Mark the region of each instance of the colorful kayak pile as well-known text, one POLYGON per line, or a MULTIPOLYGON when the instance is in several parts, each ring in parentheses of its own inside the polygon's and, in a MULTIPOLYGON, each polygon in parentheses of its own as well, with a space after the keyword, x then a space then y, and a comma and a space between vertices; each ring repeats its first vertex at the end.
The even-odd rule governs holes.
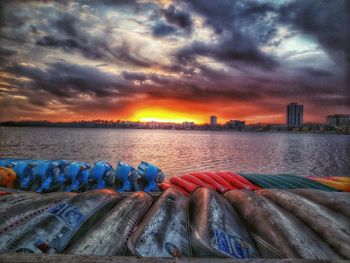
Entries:
POLYGON ((147 192, 163 190, 170 188, 175 188, 187 196, 200 187, 205 187, 216 191, 222 194, 228 191, 238 189, 242 189, 254 191, 261 189, 297 189, 302 188, 317 189, 327 191, 350 191, 350 177, 305 177, 288 174, 265 174, 237 173, 228 171, 210 172, 206 171, 200 172, 193 172, 180 176, 173 176, 164 181, 165 176, 161 169, 154 165, 146 162, 141 162, 136 169, 122 161, 118 162, 114 169, 107 161, 97 161, 93 166, 85 162, 61 160, 39 160, 17 159, 0 159, 0 187, 17 188, 24 190, 44 193, 61 191, 70 192, 82 192, 88 190, 111 188, 119 192, 130 192, 143 191, 147 192))
MULTIPOLYGON (((246 190, 229 190, 222 194, 215 190, 201 186, 187 197, 173 187, 169 187, 164 192, 151 195, 143 191, 122 194, 110 189, 93 190, 80 193, 60 192, 41 194, 26 191, 0 196, 0 262, 2 253, 72 254, 77 255, 156 257, 185 257, 214 258, 212 262, 223 257, 240 259, 247 258, 274 258, 332 260, 350 259, 350 193, 342 192, 329 192, 313 189, 263 189, 254 191, 246 190)), ((159 261, 152 259, 143 259, 142 262, 159 261)), ((253 186, 243 180, 248 188, 253 186)), ((105 259, 94 259, 100 263, 105 259)), ((172 182, 184 183, 176 179, 172 182)), ((15 262, 18 255, 13 255, 15 262)))
POLYGON ((158 183, 163 182, 165 177, 162 171, 155 165, 145 162, 141 162, 136 169, 124 162, 119 161, 115 167, 105 161, 97 161, 93 166, 86 162, 61 160, 40 160, 18 159, 0 159, 0 186, 11 188, 18 188, 23 190, 32 191, 43 193, 60 191, 73 192, 82 192, 87 190, 111 188, 120 192, 140 191, 141 190, 146 192, 158 190, 158 183))
POLYGON ((222 194, 228 191, 238 189, 252 190, 252 191, 260 189, 303 189, 301 188, 316 189, 326 191, 350 191, 350 177, 331 177, 327 178, 313 177, 304 177, 286 174, 273 175, 263 174, 251 174, 243 173, 239 174, 227 171, 222 171, 220 172, 201 172, 189 173, 182 176, 174 176, 168 179, 159 185, 160 189, 164 190, 170 188, 175 188, 187 196, 198 188, 201 187, 206 187, 217 191, 222 194))

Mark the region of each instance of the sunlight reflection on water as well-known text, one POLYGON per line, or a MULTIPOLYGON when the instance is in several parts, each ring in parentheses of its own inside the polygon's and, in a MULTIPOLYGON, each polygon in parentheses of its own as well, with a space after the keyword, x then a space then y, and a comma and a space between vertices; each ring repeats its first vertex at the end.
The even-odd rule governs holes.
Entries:
POLYGON ((81 160, 92 163, 101 159, 109 161, 113 166, 121 159, 135 166, 142 160, 156 164, 169 176, 182 174, 190 171, 211 170, 229 170, 239 172, 264 173, 292 173, 300 175, 315 175, 319 176, 336 175, 350 175, 350 136, 340 135, 273 133, 223 132, 201 131, 145 130, 91 129, 69 128, 32 128, 0 127, 0 157, 24 157, 31 158, 81 160))

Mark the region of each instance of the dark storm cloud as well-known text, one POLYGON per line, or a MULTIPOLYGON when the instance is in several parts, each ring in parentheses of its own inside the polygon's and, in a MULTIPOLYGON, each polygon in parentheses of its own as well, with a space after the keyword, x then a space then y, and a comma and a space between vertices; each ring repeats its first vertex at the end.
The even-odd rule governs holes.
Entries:
POLYGON ((254 93, 237 88, 232 87, 228 89, 219 85, 214 89, 207 89, 202 87, 202 83, 198 83, 191 81, 187 81, 180 83, 170 82, 167 89, 158 88, 154 87, 152 89, 148 89, 143 92, 153 99, 172 99, 181 101, 194 102, 200 102, 207 101, 208 103, 216 101, 229 101, 233 102, 246 101, 255 101, 257 99, 262 97, 260 93, 254 93))
POLYGON ((346 0, 320 1, 303 0, 296 0, 283 6, 280 13, 281 19, 282 22, 291 24, 309 35, 314 36, 325 49, 330 56, 334 58, 337 62, 341 62, 344 58, 348 85, 350 85, 350 6, 350 2, 346 0))
MULTIPOLYGON (((135 4, 136 1, 134 0, 100 0, 95 2, 98 6, 98 4, 102 4, 110 6, 115 6, 126 5, 135 4)), ((93 2, 92 4, 94 4, 93 2)))
POLYGON ((188 31, 191 31, 193 22, 191 17, 190 14, 180 10, 178 10, 172 5, 171 5, 166 9, 162 10, 162 13, 167 22, 169 23, 177 26, 188 31))
POLYGON ((20 77, 25 77, 31 80, 29 87, 35 90, 39 90, 43 92, 47 95, 48 93, 58 98, 73 98, 78 96, 81 94, 88 94, 99 97, 112 96, 110 95, 118 96, 128 92, 131 90, 125 87, 118 79, 116 76, 102 72, 92 67, 84 66, 80 66, 72 64, 60 63, 54 63, 49 65, 47 69, 42 69, 29 67, 18 65, 6 68, 6 71, 20 77))
POLYGON ((245 101, 254 101, 260 98, 264 97, 265 91, 256 90, 256 85, 244 88, 244 83, 239 80, 237 81, 232 81, 232 76, 224 72, 211 69, 201 65, 201 74, 195 74, 182 78, 181 81, 175 79, 171 77, 157 74, 148 74, 136 72, 123 72, 123 78, 128 81, 130 86, 132 86, 134 81, 139 81, 140 83, 135 90, 140 94, 144 94, 151 98, 164 100, 169 99, 173 99, 181 101, 197 101, 195 102, 205 101, 209 102, 218 100, 245 101), (206 76, 207 80, 205 82, 202 76, 206 76))
POLYGON ((176 30, 173 26, 170 26, 163 23, 160 23, 155 25, 152 30, 153 35, 157 37, 162 37, 173 34, 176 30))
POLYGON ((0 4, 0 16, 1 14, 0 21, 0 29, 2 25, 3 26, 4 26, 16 28, 23 26, 25 24, 26 20, 25 18, 14 15, 16 14, 5 12, 4 7, 1 6, 1 2, 0 4))
POLYGON ((241 25, 245 23, 249 24, 258 20, 268 12, 277 10, 274 5, 267 3, 263 3, 255 1, 234 1, 226 0, 218 1, 196 0, 185 0, 184 2, 188 3, 192 8, 192 9, 200 14, 205 18, 205 22, 209 25, 214 28, 217 33, 221 33, 226 30, 230 31, 235 30, 241 25))
POLYGON ((40 46, 49 47, 56 47, 54 48, 60 47, 64 49, 65 51, 69 51, 73 49, 78 48, 80 45, 73 39, 66 39, 60 40, 52 36, 44 36, 44 37, 37 41, 36 44, 40 46))
POLYGON ((89 39, 88 41, 84 41, 80 39, 68 38, 59 39, 54 36, 44 36, 39 40, 35 43, 39 46, 47 47, 52 48, 58 48, 63 50, 68 53, 78 52, 88 59, 95 59, 108 61, 123 62, 131 65, 135 65, 141 67, 151 67, 153 63, 137 54, 135 50, 133 53, 130 49, 129 43, 123 42, 121 46, 116 47, 112 47, 103 39, 89 39))
POLYGON ((76 18, 73 16, 69 14, 64 14, 64 15, 55 21, 53 23, 54 26, 60 31, 64 33, 69 36, 74 37, 78 37, 78 32, 76 29, 76 25, 74 25, 78 22, 76 18))
MULTIPOLYGON (((327 53, 332 53, 332 48, 344 50, 350 47, 348 39, 350 30, 347 21, 349 12, 346 12, 345 1, 295 1, 282 6, 254 1, 215 1, 195 0, 186 1, 193 11, 201 15, 204 19, 205 23, 214 29, 220 40, 216 43, 210 44, 196 41, 177 52, 177 58, 181 64, 191 64, 198 67, 198 63, 194 61, 197 56, 206 56, 218 61, 224 62, 229 66, 239 68, 246 72, 245 65, 256 66, 262 69, 274 69, 283 67, 284 62, 273 56, 261 51, 261 45, 278 46, 286 38, 292 37, 295 33, 290 32, 283 37, 277 36, 278 28, 282 21, 284 25, 293 25, 307 33, 316 36, 327 46, 327 53), (340 19, 335 19, 338 12, 340 19), (331 42, 338 42, 334 46, 331 42)), ((309 97, 314 103, 318 100, 323 100, 324 95, 330 95, 345 94, 339 91, 345 86, 340 79, 340 75, 329 70, 308 67, 301 67, 294 72, 294 78, 284 82, 278 75, 267 77, 269 85, 268 87, 261 82, 253 83, 254 93, 268 94, 272 97, 309 97)), ((213 80, 212 86, 216 86, 214 80, 219 78, 203 70, 203 75, 213 80)), ((242 75, 241 87, 245 87, 249 77, 242 75)), ((329 103, 334 105, 345 101, 330 98, 329 103)), ((289 75, 282 70, 279 74, 289 75)), ((249 74, 254 76, 254 71, 249 74)))
POLYGON ((222 62, 230 63, 241 62, 256 66, 260 66, 266 69, 271 69, 278 65, 278 62, 272 57, 265 54, 258 49, 254 44, 254 42, 249 39, 245 36, 237 32, 234 36, 223 40, 217 44, 205 44, 201 42, 195 42, 190 46, 183 49, 178 52, 177 56, 180 62, 186 63, 188 60, 192 60, 196 55, 206 56, 222 62))
POLYGON ((330 77, 334 75, 331 71, 327 70, 324 70, 311 67, 302 67, 298 69, 314 77, 318 77, 325 78, 330 77))
POLYGON ((124 78, 124 79, 133 81, 135 80, 140 81, 142 82, 146 80, 147 78, 146 74, 141 73, 131 72, 124 71, 122 74, 124 78))
POLYGON ((53 36, 45 36, 43 37, 35 43, 40 46, 54 48, 59 48, 65 51, 65 52, 72 53, 76 51, 80 52, 82 55, 88 58, 93 59, 106 59, 110 58, 110 52, 108 52, 108 48, 106 45, 104 49, 103 46, 97 47, 92 47, 78 40, 72 38, 60 39, 57 38, 53 36))
POLYGON ((156 37, 164 37, 176 33, 191 33, 193 26, 192 16, 188 13, 175 8, 172 4, 166 9, 161 9, 160 14, 165 21, 158 21, 152 28, 152 34, 156 37), (176 30, 179 29, 180 31, 176 30))
POLYGON ((297 0, 283 6, 280 13, 281 21, 294 25, 305 32, 314 36, 318 39, 321 44, 328 48, 334 49, 338 49, 349 52, 350 48, 350 33, 350 6, 349 1, 345 0, 320 1, 302 0, 297 0))
MULTIPOLYGON (((51 48, 60 49, 68 53, 72 53, 77 52, 89 59, 124 63, 141 67, 149 67, 153 65, 153 63, 139 54, 137 49, 131 50, 131 46, 130 43, 122 39, 121 44, 115 46, 107 29, 102 35, 93 35, 88 32, 92 25, 88 22, 81 20, 79 16, 74 16, 68 13, 57 12, 56 14, 57 18, 49 20, 49 25, 53 28, 57 30, 58 34, 50 34, 42 37, 36 41, 36 45, 51 48)), ((132 1, 123 1, 123 3, 109 1, 107 4, 113 4, 117 6, 123 4, 132 3, 132 1)))
POLYGON ((30 29, 33 34, 37 34, 38 32, 37 28, 33 25, 30 25, 30 29))
POLYGON ((258 3, 254 1, 215 1, 195 0, 193 1, 184 1, 196 12, 203 16, 205 23, 213 28, 219 36, 219 43, 208 44, 196 41, 189 46, 184 48, 178 52, 177 57, 183 62, 193 59, 197 55, 207 56, 227 63, 245 63, 267 69, 272 69, 278 65, 278 61, 270 55, 264 53, 259 49, 259 45, 269 43, 274 37, 277 31, 271 19, 263 20, 268 12, 276 12, 276 7, 270 4, 264 3, 258 3), (255 22, 258 29, 254 31, 250 28, 255 22))
POLYGON ((17 51, 10 49, 0 47, 0 58, 6 58, 14 55, 18 52, 17 51))

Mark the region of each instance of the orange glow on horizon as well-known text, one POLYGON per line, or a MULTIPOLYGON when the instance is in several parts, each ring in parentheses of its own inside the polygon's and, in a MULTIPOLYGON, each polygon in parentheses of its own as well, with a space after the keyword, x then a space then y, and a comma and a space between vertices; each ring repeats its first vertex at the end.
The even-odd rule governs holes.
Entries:
MULTIPOLYGON (((257 104, 250 104, 243 102, 231 102, 227 99, 207 101, 191 101, 175 99, 155 99, 149 98, 146 100, 141 100, 129 102, 125 101, 125 107, 107 108, 97 108, 91 109, 87 107, 80 108, 76 111, 72 111, 68 108, 50 104, 39 112, 32 112, 24 111, 17 114, 19 115, 11 119, 14 121, 34 121, 47 120, 53 122, 88 121, 95 120, 127 121, 156 122, 170 122, 174 123, 193 122, 198 125, 205 124, 209 124, 211 115, 216 115, 218 124, 224 124, 230 120, 241 120, 246 122, 246 124, 263 123, 285 123, 285 106, 287 102, 280 102, 281 105, 275 109, 266 109, 257 104)), ((311 111, 305 113, 304 118, 305 122, 316 122, 323 123, 324 119, 320 118, 311 111)), ((0 117, 0 121, 9 121, 8 116, 14 116, 12 111, 0 117)))
MULTIPOLYGON (((162 105, 157 106, 147 106, 143 108, 139 108, 129 109, 129 112, 116 112, 88 114, 84 112, 75 114, 67 114, 63 111, 62 114, 51 114, 47 115, 43 114, 35 117, 31 116, 18 118, 19 121, 34 121, 47 120, 53 122, 87 121, 96 120, 111 120, 115 121, 120 120, 124 121, 157 122, 169 122, 174 123, 193 122, 196 124, 209 124, 211 115, 217 116, 217 124, 224 124, 230 120, 241 120, 246 122, 246 124, 261 123, 284 123, 285 117, 283 113, 277 114, 268 114, 254 115, 254 112, 243 113, 225 112, 217 105, 217 110, 211 109, 206 110, 201 108, 191 108, 191 105, 185 105, 179 109, 174 109, 168 108, 162 105), (188 106, 188 112, 183 110, 188 106)), ((180 102, 176 106, 182 106, 180 102)))
POLYGON ((149 108, 145 108, 138 110, 135 112, 133 114, 130 118, 132 121, 151 122, 149 121, 161 122, 165 122, 182 123, 186 121, 189 122, 195 122, 196 124, 200 124, 205 123, 205 119, 201 115, 181 112, 180 111, 176 111, 164 108, 151 107, 149 108))

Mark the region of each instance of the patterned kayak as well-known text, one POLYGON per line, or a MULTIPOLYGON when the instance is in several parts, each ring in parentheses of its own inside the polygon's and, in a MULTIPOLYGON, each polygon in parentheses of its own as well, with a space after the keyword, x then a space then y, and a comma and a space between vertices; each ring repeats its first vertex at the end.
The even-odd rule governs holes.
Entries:
MULTIPOLYGON (((186 184, 188 191, 196 190, 187 197, 171 185, 184 184, 184 180, 173 179, 168 181, 171 186, 166 191, 151 194, 143 192, 119 194, 111 190, 93 190, 80 193, 35 193, 26 191, 16 192, 12 189, 0 189, 10 194, 0 196, 0 202, 4 213, 0 217, 0 262, 2 256, 11 254, 15 262, 21 255, 16 252, 43 254, 65 254, 111 256, 132 256, 119 261, 133 260, 137 257, 153 257, 141 260, 157 262, 156 257, 181 257, 180 261, 192 261, 186 257, 202 257, 204 262, 210 262, 203 258, 211 257, 211 261, 220 261, 219 257, 238 259, 251 258, 255 262, 277 261, 283 259, 309 259, 313 262, 330 262, 325 260, 337 261, 343 259, 350 259, 350 223, 349 218, 350 193, 307 189, 287 190, 283 189, 239 190, 230 190, 221 195, 217 190, 186 184), (255 261, 261 257, 265 261, 255 261)), ((94 261, 103 262, 103 258, 95 258, 94 261)))

